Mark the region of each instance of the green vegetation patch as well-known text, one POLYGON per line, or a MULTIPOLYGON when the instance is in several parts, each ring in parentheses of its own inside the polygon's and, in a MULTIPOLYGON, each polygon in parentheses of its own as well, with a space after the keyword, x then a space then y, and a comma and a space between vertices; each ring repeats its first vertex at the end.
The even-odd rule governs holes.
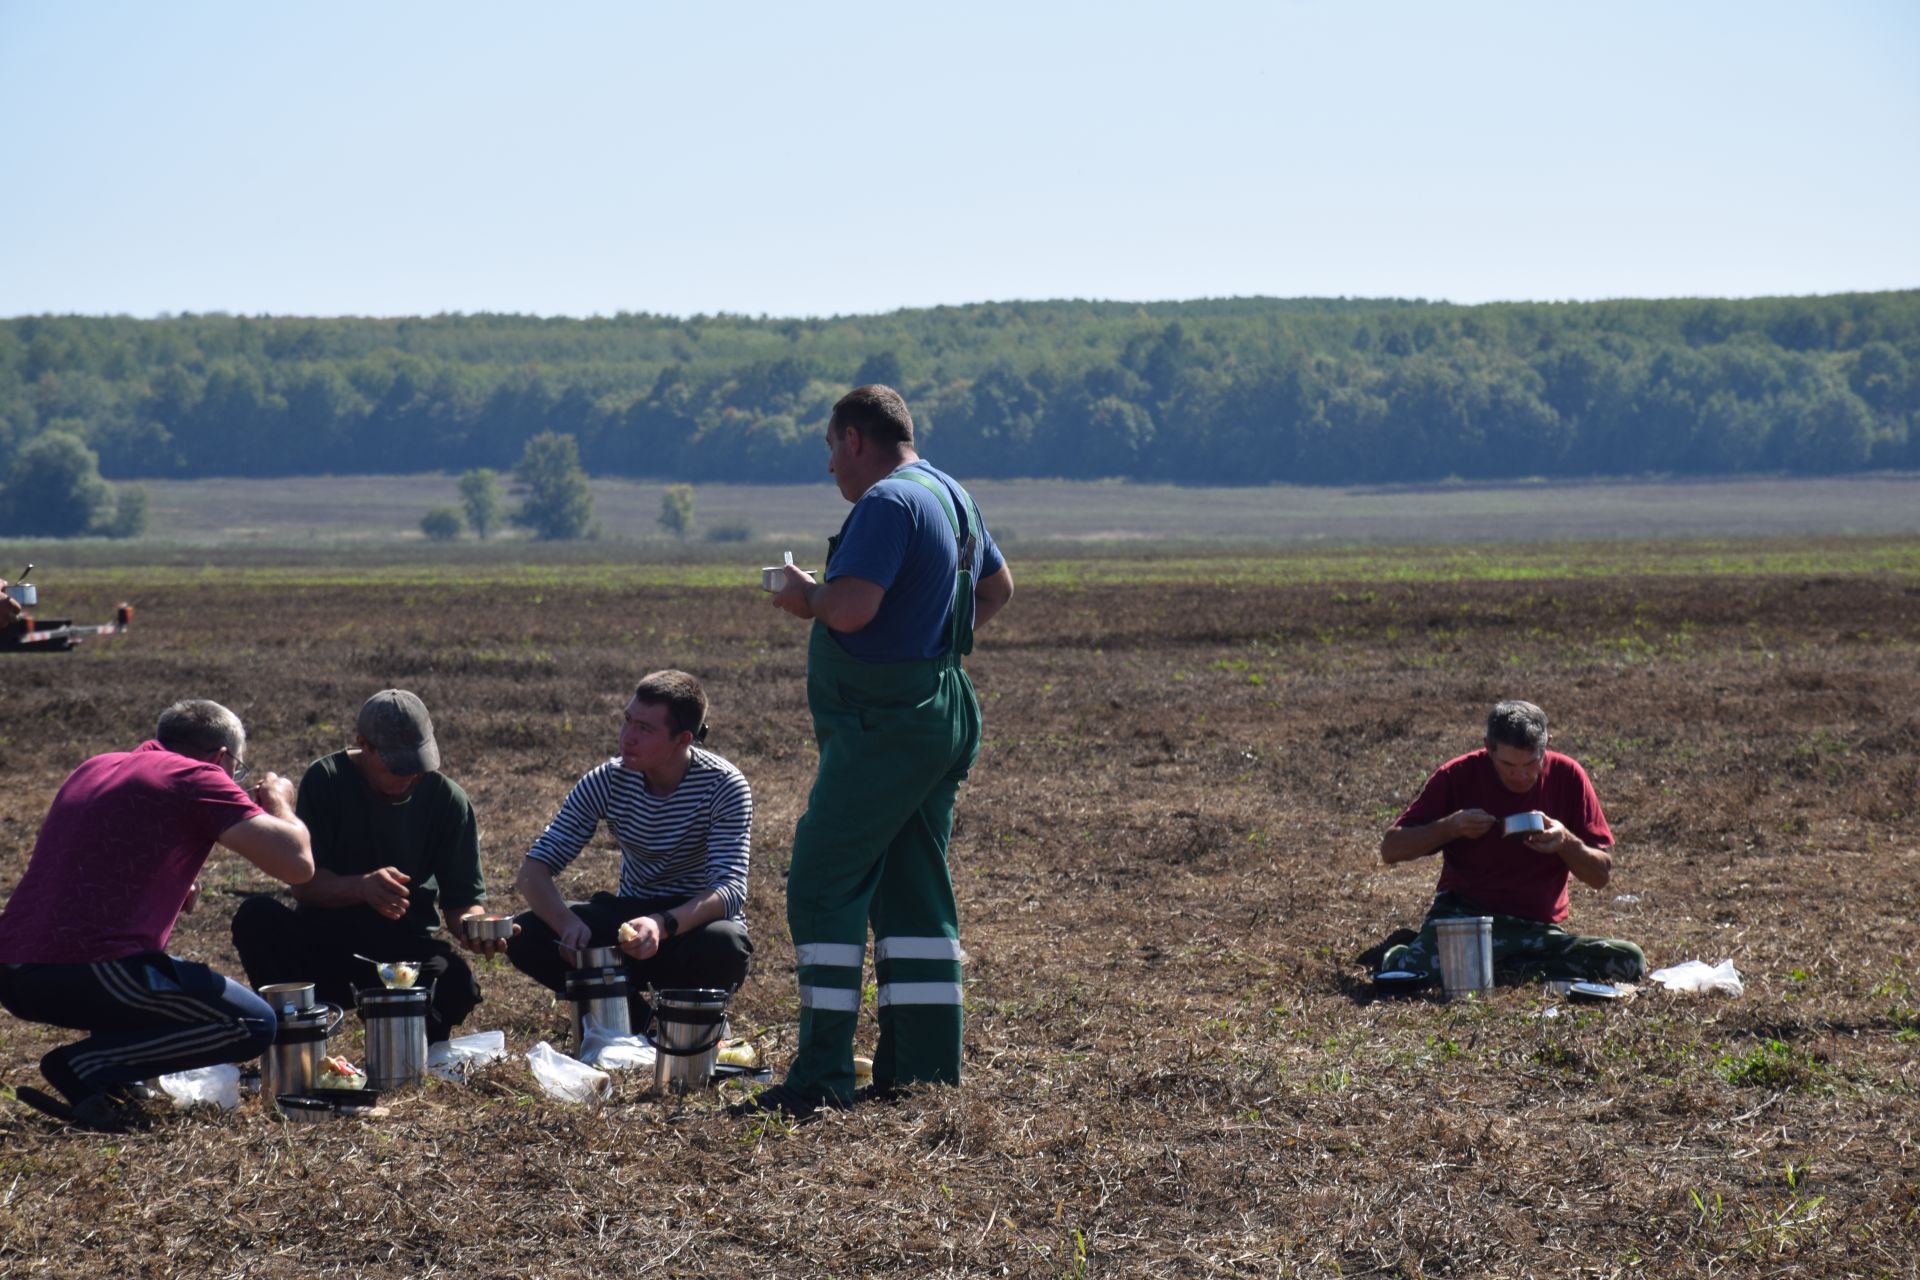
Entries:
MULTIPOLYGON (((1306 583, 1524 581, 1660 576, 1768 577, 1885 574, 1920 576, 1920 542, 1903 537, 1566 543, 1539 545, 1482 544, 1397 546, 1164 556, 1060 555, 1014 562, 1019 586, 1079 590, 1152 584, 1277 585, 1306 583)), ((715 561, 710 552, 689 560, 635 560, 633 548, 611 545, 551 557, 531 548, 513 557, 438 556, 423 547, 406 559, 347 551, 321 559, 236 550, 166 554, 149 563, 132 547, 124 565, 63 568, 62 590, 197 586, 215 582, 273 588, 357 585, 375 586, 628 589, 639 587, 758 590, 757 565, 715 561)))

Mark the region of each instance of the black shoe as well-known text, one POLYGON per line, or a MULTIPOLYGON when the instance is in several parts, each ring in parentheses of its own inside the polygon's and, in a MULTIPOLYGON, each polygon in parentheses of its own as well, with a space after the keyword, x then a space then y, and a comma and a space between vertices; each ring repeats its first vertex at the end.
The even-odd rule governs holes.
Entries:
POLYGON ((768 1115, 780 1115, 802 1124, 816 1118, 823 1110, 838 1109, 843 1105, 829 1099, 817 1099, 804 1094, 784 1084, 771 1086, 740 1102, 731 1105, 726 1109, 730 1117, 745 1118, 768 1115))
POLYGON ((31 1086, 18 1086, 15 1090, 15 1098, 63 1124, 99 1132, 124 1133, 127 1129, 125 1121, 104 1093, 96 1093, 72 1105, 31 1086))
POLYGON ((854 1101, 857 1105, 890 1104, 902 1101, 909 1096, 907 1089, 895 1084, 868 1083, 856 1090, 854 1101))

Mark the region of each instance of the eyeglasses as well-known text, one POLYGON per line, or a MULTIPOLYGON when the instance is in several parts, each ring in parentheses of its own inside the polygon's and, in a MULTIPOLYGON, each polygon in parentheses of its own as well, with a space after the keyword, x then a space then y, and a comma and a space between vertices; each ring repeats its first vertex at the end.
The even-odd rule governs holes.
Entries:
POLYGON ((251 771, 250 766, 243 762, 236 759, 231 762, 230 776, 236 783, 244 781, 249 775, 251 771))

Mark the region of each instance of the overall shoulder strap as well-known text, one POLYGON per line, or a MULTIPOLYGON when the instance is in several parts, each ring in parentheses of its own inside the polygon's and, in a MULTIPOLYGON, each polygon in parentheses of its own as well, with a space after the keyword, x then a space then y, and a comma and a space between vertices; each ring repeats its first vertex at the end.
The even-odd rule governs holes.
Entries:
POLYGON ((933 493, 939 501, 954 534, 961 554, 960 568, 971 571, 979 517, 976 504, 969 501, 971 518, 964 529, 957 513, 954 501, 948 486, 921 470, 908 466, 894 473, 898 477, 911 480, 933 493))

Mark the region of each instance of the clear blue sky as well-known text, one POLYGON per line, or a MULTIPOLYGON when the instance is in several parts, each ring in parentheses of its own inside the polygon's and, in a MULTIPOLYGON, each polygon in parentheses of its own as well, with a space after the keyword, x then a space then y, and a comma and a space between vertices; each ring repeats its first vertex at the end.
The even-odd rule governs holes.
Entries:
POLYGON ((630 3, 106 3, 0 0, 0 312, 362 314, 466 312, 832 315, 996 299, 1350 295, 1486 300, 1814 293, 1920 287, 1920 2, 1643 0, 1609 3, 1323 0, 1263 3, 674 4, 630 3))

